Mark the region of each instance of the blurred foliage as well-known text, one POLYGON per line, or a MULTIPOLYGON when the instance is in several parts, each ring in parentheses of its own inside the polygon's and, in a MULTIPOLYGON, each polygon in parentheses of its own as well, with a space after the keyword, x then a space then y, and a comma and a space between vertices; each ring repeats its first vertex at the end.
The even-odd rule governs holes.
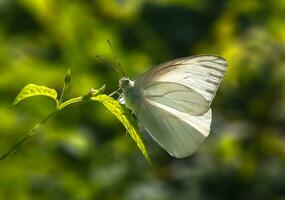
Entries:
POLYGON ((8 109, 19 90, 29 83, 47 85, 60 91, 62 84, 62 78, 67 68, 71 69, 73 76, 72 84, 67 93, 66 98, 85 95, 91 89, 106 84, 107 93, 113 91, 117 88, 119 76, 110 66, 113 62, 113 56, 106 39, 110 39, 118 57, 126 73, 133 79, 152 66, 173 58, 204 53, 218 54, 226 58, 229 63, 227 74, 213 103, 213 119, 211 135, 196 154, 186 159, 173 159, 146 135, 144 136, 154 164, 149 166, 130 137, 125 137, 124 127, 102 106, 91 103, 87 103, 73 106, 58 115, 41 129, 38 134, 9 159, 0 163, 0 199, 24 200, 33 199, 176 199, 285 199, 285 193, 285 26, 285 1, 231 0, 159 0, 155 1, 139 0, 82 1, 28 0, 0 0, 0 152, 4 152, 35 124, 52 110, 54 103, 41 97, 30 99, 18 105, 16 109, 8 109), (96 55, 103 57, 107 63, 99 62, 96 55))

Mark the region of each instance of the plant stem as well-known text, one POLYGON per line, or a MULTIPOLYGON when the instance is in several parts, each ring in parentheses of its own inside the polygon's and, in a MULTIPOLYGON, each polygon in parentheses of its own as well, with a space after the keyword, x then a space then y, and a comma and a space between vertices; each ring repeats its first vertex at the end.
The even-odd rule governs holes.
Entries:
POLYGON ((66 87, 66 83, 64 83, 63 86, 59 100, 59 105, 62 103, 63 97, 66 87))
POLYGON ((81 102, 85 100, 84 97, 75 97, 77 98, 73 98, 66 101, 62 103, 58 106, 57 110, 61 110, 65 108, 65 107, 74 103, 76 103, 81 102))
POLYGON ((9 150, 0 157, 0 161, 4 160, 5 159, 9 156, 11 155, 19 149, 19 147, 32 137, 41 126, 42 125, 46 122, 58 112, 58 110, 55 110, 51 113, 45 118, 34 126, 26 135, 9 150))

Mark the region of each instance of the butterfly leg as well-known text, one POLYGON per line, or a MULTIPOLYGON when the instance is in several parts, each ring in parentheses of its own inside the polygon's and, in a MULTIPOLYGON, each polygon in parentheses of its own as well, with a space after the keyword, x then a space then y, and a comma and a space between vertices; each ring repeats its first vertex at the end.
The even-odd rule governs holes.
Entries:
POLYGON ((111 92, 108 96, 112 97, 114 94, 122 95, 117 91, 121 90, 121 88, 119 88, 115 91, 111 92))

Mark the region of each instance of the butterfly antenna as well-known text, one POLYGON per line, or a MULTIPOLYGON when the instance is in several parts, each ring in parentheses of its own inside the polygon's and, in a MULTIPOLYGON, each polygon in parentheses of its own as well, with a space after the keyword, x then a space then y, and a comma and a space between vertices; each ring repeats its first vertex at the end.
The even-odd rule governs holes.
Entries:
POLYGON ((111 50, 113 55, 114 61, 116 64, 115 70, 120 73, 123 77, 126 77, 126 75, 121 65, 118 60, 117 56, 112 46, 110 41, 108 39, 107 41, 109 46, 111 50))
POLYGON ((96 55, 96 58, 102 62, 102 64, 107 64, 108 67, 110 67, 120 74, 122 74, 121 71, 120 71, 115 67, 109 64, 108 63, 108 62, 101 57, 102 56, 96 55))

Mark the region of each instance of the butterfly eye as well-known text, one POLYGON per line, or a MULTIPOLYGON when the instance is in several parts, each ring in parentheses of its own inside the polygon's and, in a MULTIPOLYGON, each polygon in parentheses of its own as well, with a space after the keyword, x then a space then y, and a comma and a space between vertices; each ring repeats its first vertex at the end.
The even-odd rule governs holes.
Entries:
POLYGON ((119 82, 119 86, 124 89, 125 88, 130 84, 130 80, 125 78, 122 78, 119 82))

